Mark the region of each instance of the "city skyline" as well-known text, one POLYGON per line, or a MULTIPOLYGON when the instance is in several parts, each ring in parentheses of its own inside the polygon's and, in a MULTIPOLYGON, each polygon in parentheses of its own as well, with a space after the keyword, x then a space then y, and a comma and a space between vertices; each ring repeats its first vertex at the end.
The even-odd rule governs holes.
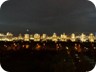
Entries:
POLYGON ((47 72, 45 71, 52 72, 83 72, 91 70, 95 65, 96 61, 96 13, 96 9, 94 4, 88 0, 9 0, 5 2, 1 5, 0 12, 0 61, 2 68, 7 71, 16 72, 27 72, 31 70, 33 72, 47 72))
POLYGON ((9 32, 5 33, 7 34, 1 33, 0 34, 0 41, 19 41, 17 40, 26 41, 31 41, 32 40, 37 42, 40 41, 51 41, 56 42, 60 41, 65 42, 71 41, 72 42, 79 42, 77 41, 82 42, 96 42, 96 35, 93 33, 91 33, 87 34, 83 33, 79 34, 81 33, 77 34, 73 33, 69 34, 63 33, 59 35, 55 33, 51 34, 53 35, 44 34, 46 33, 41 34, 37 33, 31 34, 25 33, 27 34, 21 34, 21 33, 16 36, 13 34, 9 32))

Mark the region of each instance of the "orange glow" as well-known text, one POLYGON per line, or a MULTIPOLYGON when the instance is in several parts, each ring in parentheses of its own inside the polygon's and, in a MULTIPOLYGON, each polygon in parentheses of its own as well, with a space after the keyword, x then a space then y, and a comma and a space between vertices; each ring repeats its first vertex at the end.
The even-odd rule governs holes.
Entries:
POLYGON ((38 43, 36 46, 36 50, 39 50, 41 47, 38 43))
POLYGON ((26 45, 26 49, 30 48, 29 47, 29 45, 26 45))
POLYGON ((24 48, 24 45, 21 46, 24 48))
POLYGON ((56 46, 57 50, 59 47, 59 45, 57 43, 56 46))

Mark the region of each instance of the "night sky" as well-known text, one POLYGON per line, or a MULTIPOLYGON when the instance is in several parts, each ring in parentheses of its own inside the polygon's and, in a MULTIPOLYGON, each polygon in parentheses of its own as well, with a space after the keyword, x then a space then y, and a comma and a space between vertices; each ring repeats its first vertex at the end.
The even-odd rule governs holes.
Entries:
POLYGON ((22 33, 26 33, 26 29, 29 29, 29 33, 43 33, 52 34, 53 32, 60 33, 67 32, 65 33, 78 32, 96 32, 96 10, 94 5, 90 2, 86 0, 12 0, 5 2, 2 6, 0 10, 0 32, 4 32, 4 33, 8 32, 8 31, 13 33, 16 34, 22 33))

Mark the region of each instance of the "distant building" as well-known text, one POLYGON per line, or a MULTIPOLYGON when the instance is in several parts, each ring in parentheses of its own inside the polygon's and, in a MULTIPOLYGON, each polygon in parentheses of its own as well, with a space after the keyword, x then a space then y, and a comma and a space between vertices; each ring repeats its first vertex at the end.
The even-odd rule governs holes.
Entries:
POLYGON ((7 32, 3 39, 5 40, 3 41, 13 41, 13 34, 9 32, 7 32))
POLYGON ((86 42, 87 41, 87 37, 83 32, 80 36, 80 41, 82 42, 86 42))
POLYGON ((90 42, 94 42, 95 38, 94 34, 92 33, 90 33, 88 37, 88 38, 90 42))
POLYGON ((72 33, 70 39, 73 43, 74 42, 76 41, 76 37, 74 33, 72 33))
POLYGON ((82 42, 88 42, 86 41, 92 42, 96 42, 96 36, 92 33, 90 33, 89 35, 85 35, 83 32, 81 35, 75 35, 75 33, 70 34, 72 35, 67 35, 64 33, 59 36, 58 37, 56 33, 53 33, 53 35, 49 36, 47 34, 43 34, 41 35, 37 33, 33 35, 31 34, 27 34, 29 33, 24 34, 24 36, 22 36, 22 34, 17 35, 19 36, 14 36, 12 33, 8 32, 6 34, 0 33, 0 41, 16 41, 20 40, 29 41, 31 40, 36 41, 49 41, 47 40, 57 42, 58 41, 62 41, 66 42, 70 40, 73 42, 79 41, 82 42))
POLYGON ((29 41, 30 39, 30 38, 29 34, 24 34, 24 41, 29 41))
POLYGON ((22 34, 19 34, 18 39, 19 40, 23 40, 23 38, 22 34))
POLYGON ((46 40, 47 36, 46 34, 42 34, 41 39, 43 40, 41 41, 46 41, 47 39, 46 40))
POLYGON ((58 40, 58 36, 55 34, 57 33, 53 33, 52 37, 52 41, 53 41, 57 42, 58 40))
POLYGON ((67 41, 67 36, 64 32, 62 35, 61 33, 60 40, 61 41, 67 41))
POLYGON ((34 41, 40 41, 40 34, 36 34, 38 33, 34 34, 34 41))
POLYGON ((34 38, 32 34, 30 36, 30 40, 34 40, 34 38))
POLYGON ((2 39, 6 36, 2 33, 0 33, 0 41, 2 41, 2 39))

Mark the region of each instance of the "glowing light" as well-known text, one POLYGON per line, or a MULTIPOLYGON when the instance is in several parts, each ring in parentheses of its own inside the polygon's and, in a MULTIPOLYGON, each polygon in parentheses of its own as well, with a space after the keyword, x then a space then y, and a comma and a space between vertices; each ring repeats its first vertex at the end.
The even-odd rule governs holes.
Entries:
POLYGON ((41 47, 38 43, 36 46, 36 50, 39 50, 41 47))
POLYGON ((73 42, 77 41, 76 40, 76 37, 74 33, 72 33, 71 36, 70 40, 73 42))
POLYGON ((36 34, 38 33, 34 34, 34 41, 40 41, 40 34, 36 34))
POLYGON ((32 41, 30 40, 39 41, 46 41, 47 42, 49 40, 56 42, 60 41, 64 42, 68 42, 66 41, 71 40, 73 42, 75 42, 79 40, 79 41, 83 42, 87 42, 89 39, 89 42, 95 42, 96 40, 96 38, 93 33, 91 33, 88 35, 86 35, 82 33, 81 35, 79 34, 80 35, 76 35, 73 33, 72 32, 71 36, 68 36, 64 33, 59 36, 58 37, 56 33, 52 33, 54 34, 51 36, 46 35, 48 34, 43 34, 41 35, 37 33, 33 34, 35 35, 29 34, 24 34, 24 36, 22 36, 22 34, 17 35, 19 36, 14 36, 12 33, 8 32, 5 34, 0 33, 0 41, 19 41, 17 40, 26 41, 32 41))
POLYGON ((26 46, 22 45, 23 48, 26 46))
POLYGON ((52 40, 53 41, 57 42, 58 40, 58 36, 55 34, 57 33, 53 33, 52 40))
POLYGON ((67 36, 64 32, 64 34, 61 34, 60 39, 62 41, 67 41, 67 36))
POLYGON ((26 45, 26 49, 30 48, 29 47, 29 45, 26 45))
POLYGON ((57 49, 60 48, 58 44, 56 44, 56 47, 57 49))
POLYGON ((81 42, 86 42, 87 38, 86 40, 86 36, 83 32, 80 37, 81 42))
POLYGON ((30 37, 29 38, 29 34, 25 34, 24 37, 24 41, 29 41, 30 37))
POLYGON ((42 41, 46 41, 46 34, 43 34, 41 37, 42 41))
POLYGON ((96 47, 93 48, 96 49, 96 47))
POLYGON ((67 50, 70 48, 66 47, 67 50))
POLYGON ((95 38, 93 34, 94 33, 90 33, 89 37, 88 37, 90 42, 94 42, 95 38))

